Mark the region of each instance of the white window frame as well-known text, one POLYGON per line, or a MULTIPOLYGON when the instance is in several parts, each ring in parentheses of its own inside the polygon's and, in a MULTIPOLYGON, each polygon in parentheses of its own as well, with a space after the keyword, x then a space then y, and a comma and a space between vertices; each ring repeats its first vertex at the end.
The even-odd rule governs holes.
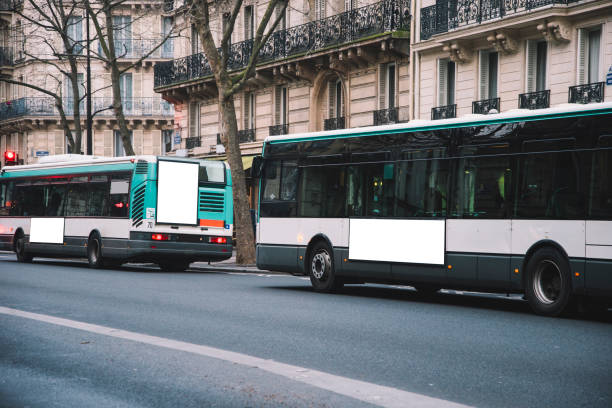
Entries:
MULTIPOLYGON (((126 156, 126 153, 124 149, 119 130, 114 130, 113 133, 113 139, 114 137, 113 143, 114 157, 122 157, 126 156)), ((133 139, 134 141, 133 131, 130 131, 130 137, 132 146, 133 148, 133 139)))
POLYGON ((603 23, 586 27, 578 28, 577 33, 577 74, 576 81, 577 85, 580 85, 589 83, 588 74, 590 54, 589 33, 595 31, 599 30, 600 34, 599 44, 598 67, 598 78, 594 82, 598 82, 601 80, 603 69, 602 49, 606 47, 604 43, 602 47, 604 28, 603 23))
POLYGON ((479 100, 491 99, 499 97, 499 81, 500 77, 499 72, 500 58, 500 54, 496 51, 489 49, 479 50, 478 73, 478 92, 479 100), (496 95, 492 97, 489 85, 490 80, 489 78, 490 74, 489 67, 490 67, 489 60, 489 55, 497 52, 497 69, 496 67, 497 74, 496 95))

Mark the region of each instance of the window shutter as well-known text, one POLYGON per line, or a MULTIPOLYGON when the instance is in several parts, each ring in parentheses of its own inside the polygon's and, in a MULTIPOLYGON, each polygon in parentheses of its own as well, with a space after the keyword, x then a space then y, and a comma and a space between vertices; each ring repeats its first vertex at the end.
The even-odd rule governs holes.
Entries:
POLYGON ((395 64, 389 64, 387 69, 388 75, 388 101, 387 108, 394 108, 395 106, 395 64))
POLYGON ((536 81, 537 59, 537 42, 533 40, 527 40, 526 47, 526 92, 534 92, 536 89, 536 81))
POLYGON ((251 128, 251 94, 249 93, 245 93, 243 99, 244 104, 243 109, 243 129, 246 130, 251 128))
POLYGON ((385 87, 386 83, 386 64, 381 64, 379 67, 380 76, 379 79, 379 109, 381 110, 386 108, 385 99, 386 91, 385 87))
POLYGON ((281 90, 281 123, 279 123, 284 125, 288 123, 288 88, 286 87, 282 87, 281 90))
POLYGON ((438 106, 444 106, 448 105, 448 59, 439 59, 438 62, 438 106))
POLYGON ((281 115, 282 91, 282 87, 278 86, 275 89, 275 124, 281 124, 281 115))
POLYGON ((599 67, 600 45, 601 29, 595 29, 589 30, 588 37, 588 77, 585 79, 590 83, 597 82, 600 80, 599 75, 599 67))
POLYGON ((331 81, 330 81, 328 85, 329 99, 329 118, 333 118, 336 117, 335 114, 334 110, 335 104, 335 83, 331 81))
POLYGON ((315 0, 315 19, 319 20, 325 18, 326 16, 326 12, 325 7, 326 5, 325 0, 315 0))
POLYGON ((482 49, 479 53, 479 69, 480 73, 479 78, 479 99, 487 99, 489 95, 489 51, 482 51, 482 49))
POLYGON ((200 115, 199 103, 193 102, 189 104, 189 137, 199 137, 199 131, 200 133, 199 124, 199 113, 200 115))
POLYGON ((585 76, 587 53, 587 44, 588 32, 584 29, 578 29, 578 39, 577 62, 577 76, 576 81, 578 85, 585 83, 585 76))

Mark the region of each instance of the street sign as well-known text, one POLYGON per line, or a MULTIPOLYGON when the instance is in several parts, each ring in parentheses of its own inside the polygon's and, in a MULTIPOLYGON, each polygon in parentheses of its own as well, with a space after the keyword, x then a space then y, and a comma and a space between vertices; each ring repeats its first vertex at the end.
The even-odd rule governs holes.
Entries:
POLYGON ((181 143, 181 136, 179 131, 178 130, 175 132, 174 139, 174 144, 176 145, 180 145, 181 143))
POLYGON ((46 151, 42 150, 40 151, 35 151, 35 157, 38 157, 49 156, 49 151, 46 151))
POLYGON ((610 67, 607 74, 606 79, 606 85, 612 85, 612 66, 610 66, 610 67))

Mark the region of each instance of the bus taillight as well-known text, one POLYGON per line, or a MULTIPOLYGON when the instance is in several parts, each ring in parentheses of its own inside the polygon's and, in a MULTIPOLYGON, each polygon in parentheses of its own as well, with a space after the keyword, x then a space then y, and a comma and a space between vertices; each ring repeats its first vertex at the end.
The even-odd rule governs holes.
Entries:
POLYGON ((227 242, 227 238, 225 237, 210 237, 210 243, 222 244, 226 244, 227 242))
POLYGON ((169 239, 169 236, 166 234, 152 234, 152 240, 161 241, 165 241, 169 239))

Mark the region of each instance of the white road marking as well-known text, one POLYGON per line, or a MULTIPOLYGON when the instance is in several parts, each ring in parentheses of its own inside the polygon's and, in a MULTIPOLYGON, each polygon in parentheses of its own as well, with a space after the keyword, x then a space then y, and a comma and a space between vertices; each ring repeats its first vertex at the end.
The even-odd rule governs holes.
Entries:
POLYGON ((382 407, 390 407, 458 408, 467 406, 449 401, 376 384, 335 375, 302 367, 291 365, 212 347, 190 343, 128 331, 35 313, 28 312, 0 306, 0 314, 30 319, 47 323, 141 343, 195 354, 255 368, 299 382, 382 407))

